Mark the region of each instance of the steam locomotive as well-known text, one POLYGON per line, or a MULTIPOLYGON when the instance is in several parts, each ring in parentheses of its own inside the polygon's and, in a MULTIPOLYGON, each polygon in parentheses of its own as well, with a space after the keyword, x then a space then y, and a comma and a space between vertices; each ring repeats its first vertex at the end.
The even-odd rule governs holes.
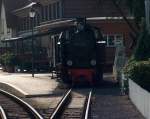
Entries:
POLYGON ((103 68, 105 61, 105 41, 103 41, 103 38, 99 28, 98 30, 98 28, 88 25, 90 24, 87 24, 85 19, 81 18, 79 19, 77 19, 75 23, 75 26, 61 33, 60 38, 59 46, 60 46, 61 67, 61 78, 63 81, 64 82, 69 84, 71 83, 75 84, 80 83, 88 83, 91 85, 93 85, 99 83, 103 78, 103 68))

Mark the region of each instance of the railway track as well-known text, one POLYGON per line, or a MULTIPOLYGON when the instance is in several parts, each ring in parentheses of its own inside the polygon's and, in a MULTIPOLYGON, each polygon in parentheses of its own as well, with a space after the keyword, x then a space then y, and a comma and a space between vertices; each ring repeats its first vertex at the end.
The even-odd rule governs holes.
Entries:
POLYGON ((66 92, 61 100, 57 105, 55 109, 53 108, 42 110, 44 112, 40 112, 38 109, 39 113, 32 107, 28 104, 22 100, 15 96, 9 93, 2 90, 0 90, 0 119, 69 119, 73 118, 78 119, 88 119, 91 101, 92 90, 85 90, 83 91, 79 89, 80 90, 75 90, 71 89, 66 92), (81 104, 78 104, 78 102, 81 102, 81 104), (82 96, 80 95, 81 93, 82 95, 82 96), (75 105, 77 104, 78 106, 75 105))
MULTIPOLYGON (((56 108, 54 110, 50 118, 51 119, 73 119, 71 118, 78 119, 87 119, 89 118, 90 106, 91 102, 92 90, 88 91, 87 90, 83 92, 81 92, 82 94, 82 96, 77 95, 73 89, 70 89, 70 91, 69 89, 58 104, 56 108), (79 103, 81 104, 78 104, 79 103), (79 106, 76 106, 77 105, 79 106)), ((78 93, 80 92, 78 89, 78 93)))
POLYGON ((0 119, 43 119, 37 111, 31 106, 30 105, 19 98, 5 91, 1 90, 0 91, 0 119))
POLYGON ((0 119, 7 119, 6 115, 3 108, 0 106, 0 119))

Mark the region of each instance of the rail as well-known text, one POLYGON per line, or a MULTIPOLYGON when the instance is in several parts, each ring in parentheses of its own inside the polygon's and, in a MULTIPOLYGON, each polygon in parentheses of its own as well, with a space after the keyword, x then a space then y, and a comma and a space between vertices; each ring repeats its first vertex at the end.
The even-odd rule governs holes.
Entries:
POLYGON ((64 107, 71 95, 72 89, 71 89, 68 91, 67 92, 63 97, 56 107, 53 113, 52 112, 52 117, 51 115, 50 119, 57 119, 60 113, 63 111, 64 107))
MULTIPOLYGON (((61 116, 63 111, 64 111, 66 104, 71 100, 69 100, 71 96, 72 90, 73 89, 71 89, 66 92, 68 93, 65 93, 65 94, 61 100, 58 104, 53 112, 51 117, 49 118, 52 119, 57 119, 61 116)), ((86 98, 83 111, 81 116, 82 118, 83 119, 88 119, 89 117, 90 110, 91 100, 92 94, 92 90, 90 90, 87 96, 86 97, 86 98)))
POLYGON ((7 119, 6 115, 2 107, 0 105, 0 119, 7 119))
POLYGON ((32 116, 36 118, 37 119, 43 119, 43 117, 30 105, 21 99, 12 94, 9 93, 5 91, 0 89, 0 93, 1 93, 12 99, 17 102, 17 103, 21 105, 32 114, 32 116))
POLYGON ((91 101, 92 93, 92 89, 89 93, 87 100, 85 104, 86 106, 85 105, 86 109, 85 107, 85 112, 82 118, 84 119, 88 119, 89 117, 90 109, 91 101))

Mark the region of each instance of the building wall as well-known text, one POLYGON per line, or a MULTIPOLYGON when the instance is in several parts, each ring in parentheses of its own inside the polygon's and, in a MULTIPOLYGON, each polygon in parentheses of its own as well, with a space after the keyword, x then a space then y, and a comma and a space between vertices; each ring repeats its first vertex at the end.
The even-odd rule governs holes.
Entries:
MULTIPOLYGON (((112 0, 63 0, 63 16, 66 17, 105 17, 110 16, 108 17, 112 16, 110 17, 116 16, 114 17, 119 16, 120 16, 120 14, 112 2, 112 0)), ((125 15, 129 15, 129 10, 128 10, 126 5, 125 4, 125 0, 121 0, 120 5, 123 10, 125 15)))
POLYGON ((6 11, 4 3, 4 1, 2 0, 0 6, 0 47, 4 47, 1 42, 1 40, 8 39, 12 37, 12 29, 10 28, 8 28, 6 17, 6 11))
MULTIPOLYGON (((131 40, 130 35, 131 31, 129 27, 124 20, 98 20, 94 21, 91 21, 91 24, 100 28, 102 32, 103 35, 109 35, 107 36, 112 35, 112 36, 115 35, 122 35, 123 37, 123 45, 125 46, 126 58, 127 58, 132 55, 133 49, 130 48, 130 47, 132 43, 132 38, 131 40)), ((115 45, 113 46, 106 46, 106 59, 107 69, 109 69, 109 71, 112 71, 112 67, 114 62, 115 56, 115 45)), ((133 22, 133 20, 130 20, 130 22, 133 22)))
MULTIPOLYGON (((92 24, 100 28, 103 34, 111 34, 109 35, 114 34, 122 34, 124 38, 123 39, 124 46, 126 46, 126 52, 127 56, 130 56, 132 52, 132 50, 130 48, 131 42, 132 44, 132 39, 130 37, 130 33, 132 33, 131 29, 129 27, 126 22, 122 19, 123 20, 101 20, 92 22, 92 24)), ((128 20, 132 23, 134 21, 132 20, 128 20)))

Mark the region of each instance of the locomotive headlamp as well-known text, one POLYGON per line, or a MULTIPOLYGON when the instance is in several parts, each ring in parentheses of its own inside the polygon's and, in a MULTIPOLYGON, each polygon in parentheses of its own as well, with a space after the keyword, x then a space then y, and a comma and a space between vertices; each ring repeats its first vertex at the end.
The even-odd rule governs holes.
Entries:
POLYGON ((95 66, 96 64, 96 60, 94 59, 92 60, 90 61, 92 62, 90 62, 92 66, 95 66))
POLYGON ((70 60, 68 60, 67 63, 68 66, 72 66, 73 62, 70 60))

